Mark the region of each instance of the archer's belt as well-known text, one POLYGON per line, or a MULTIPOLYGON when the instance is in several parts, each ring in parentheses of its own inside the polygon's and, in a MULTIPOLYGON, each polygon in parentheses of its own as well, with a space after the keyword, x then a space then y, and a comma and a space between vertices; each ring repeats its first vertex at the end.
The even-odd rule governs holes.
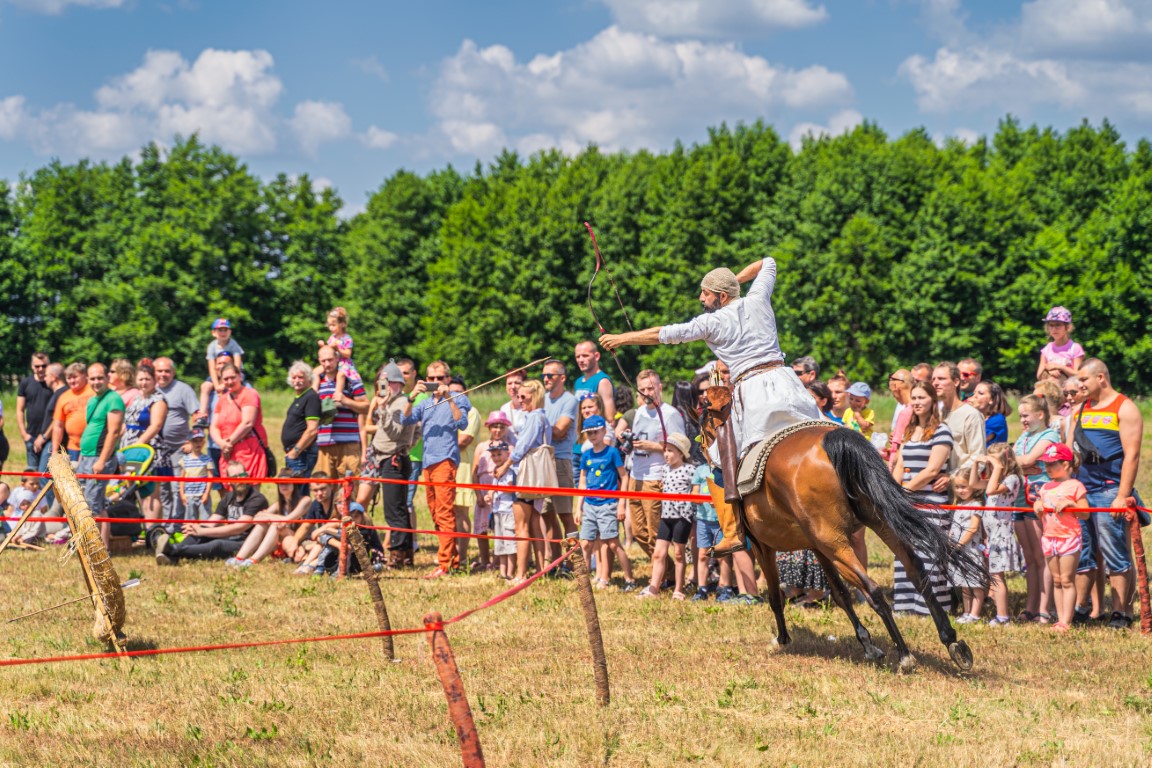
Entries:
POLYGON ((733 381, 733 388, 742 382, 760 374, 784 366, 784 360, 778 360, 756 365, 744 372, 733 381))

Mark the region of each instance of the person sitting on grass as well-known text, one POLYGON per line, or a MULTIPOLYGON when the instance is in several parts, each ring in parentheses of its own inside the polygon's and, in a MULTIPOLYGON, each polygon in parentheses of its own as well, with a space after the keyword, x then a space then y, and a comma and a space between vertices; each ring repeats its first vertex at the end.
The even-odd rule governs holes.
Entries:
MULTIPOLYGON (((674 584, 673 599, 684 600, 685 562, 686 546, 693 527, 693 503, 689 501, 665 501, 661 504, 661 516, 656 543, 652 558, 652 571, 649 585, 637 595, 641 599, 658 597, 666 567, 666 558, 671 547, 674 567, 674 584)), ((663 494, 689 494, 692 490, 692 480, 695 474, 695 466, 687 462, 691 448, 688 438, 682 432, 668 435, 664 451, 664 459, 667 466, 663 482, 663 494)))
MULTIPOLYGON (((630 561, 619 540, 619 523, 625 519, 626 500, 591 496, 580 499, 580 540, 585 559, 589 562, 594 554, 596 558, 596 571, 593 587, 602 588, 609 586, 612 562, 610 552, 619 560, 625 579, 625 592, 635 587, 630 561)), ((617 492, 625 478, 624 461, 617 447, 607 444, 607 423, 603 416, 594 414, 582 419, 581 439, 588 439, 589 445, 580 453, 581 465, 579 489, 617 492)))
MULTIPOLYGON (((180 533, 181 539, 177 541, 160 527, 154 528, 150 536, 158 565, 176 565, 181 558, 222 559, 235 556, 242 546, 257 514, 267 509, 270 503, 251 483, 236 483, 223 495, 213 515, 205 522, 184 524, 180 533)), ((247 477, 244 465, 238 461, 229 461, 226 470, 226 477, 238 479, 247 477)))
MULTIPOLYGON (((225 565, 242 569, 250 567, 274 553, 291 534, 295 522, 301 520, 311 507, 312 498, 304 494, 292 505, 295 484, 280 483, 276 485, 278 493, 278 501, 270 506, 267 510, 257 513, 254 518, 254 523, 242 546, 235 556, 226 560, 225 565)), ((282 469, 278 475, 283 478, 293 478, 296 474, 287 469, 282 469)))
MULTIPOLYGON (((300 522, 283 538, 282 545, 286 558, 292 563, 305 564, 316 545, 311 539, 311 534, 315 527, 323 524, 334 517, 337 513, 332 483, 321 482, 328 477, 322 472, 317 471, 312 474, 312 482, 309 489, 310 503, 300 522)), ((310 566, 306 569, 298 569, 296 573, 302 575, 310 574, 313 570, 310 566)))
MULTIPOLYGON (((316 575, 328 574, 337 575, 341 542, 341 519, 334 518, 310 532, 310 539, 315 545, 305 562, 297 572, 307 576, 306 568, 311 568, 310 573, 316 575)), ((375 530, 367 527, 364 507, 360 503, 353 501, 348 504, 348 512, 354 525, 359 528, 370 556, 374 563, 382 566, 384 558, 384 548, 375 530)), ((357 573, 361 570, 358 558, 349 548, 347 555, 347 573, 357 573)))
MULTIPOLYGON (((13 516, 22 516, 39 494, 40 488, 40 478, 27 476, 38 471, 34 468, 27 466, 24 470, 25 476, 21 478, 20 484, 7 497, 7 503, 11 508, 13 516)), ((14 545, 18 547, 29 545, 44 545, 47 533, 47 528, 45 522, 31 521, 24 524, 19 530, 14 545)), ((32 513, 34 517, 47 516, 48 510, 46 496, 32 513)), ((8 489, 7 485, 1 484, 5 493, 8 489)))

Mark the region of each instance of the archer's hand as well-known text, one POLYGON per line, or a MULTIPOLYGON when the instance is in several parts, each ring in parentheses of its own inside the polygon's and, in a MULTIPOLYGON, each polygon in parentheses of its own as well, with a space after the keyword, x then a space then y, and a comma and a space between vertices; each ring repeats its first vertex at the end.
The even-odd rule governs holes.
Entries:
POLYGON ((613 351, 624 345, 623 336, 622 334, 604 334, 599 337, 599 345, 609 351, 613 351))

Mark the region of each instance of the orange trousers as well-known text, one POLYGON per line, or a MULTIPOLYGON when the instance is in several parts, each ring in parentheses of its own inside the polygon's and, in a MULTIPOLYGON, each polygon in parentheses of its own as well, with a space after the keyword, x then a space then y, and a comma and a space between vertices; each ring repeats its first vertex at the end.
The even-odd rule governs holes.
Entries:
MULTIPOLYGON (((428 508, 437 531, 455 532, 456 520, 454 510, 456 487, 430 486, 426 488, 428 508)), ((438 567, 448 572, 461 566, 455 539, 451 536, 439 536, 438 567)), ((457 465, 448 458, 430 467, 425 467, 424 472, 428 481, 436 483, 455 483, 457 465)))

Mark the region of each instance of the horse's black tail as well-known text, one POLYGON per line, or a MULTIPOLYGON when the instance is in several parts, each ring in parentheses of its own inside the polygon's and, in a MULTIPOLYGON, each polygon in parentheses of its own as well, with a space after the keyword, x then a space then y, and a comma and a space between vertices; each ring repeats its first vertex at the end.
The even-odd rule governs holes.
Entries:
POLYGON ((823 439, 822 444, 858 519, 864 522, 872 516, 882 519, 904 545, 924 556, 943 574, 950 568, 968 583, 986 583, 988 577, 982 562, 968 550, 955 546, 943 530, 917 509, 908 492, 895 481, 877 451, 864 436, 847 428, 829 430, 823 439))

